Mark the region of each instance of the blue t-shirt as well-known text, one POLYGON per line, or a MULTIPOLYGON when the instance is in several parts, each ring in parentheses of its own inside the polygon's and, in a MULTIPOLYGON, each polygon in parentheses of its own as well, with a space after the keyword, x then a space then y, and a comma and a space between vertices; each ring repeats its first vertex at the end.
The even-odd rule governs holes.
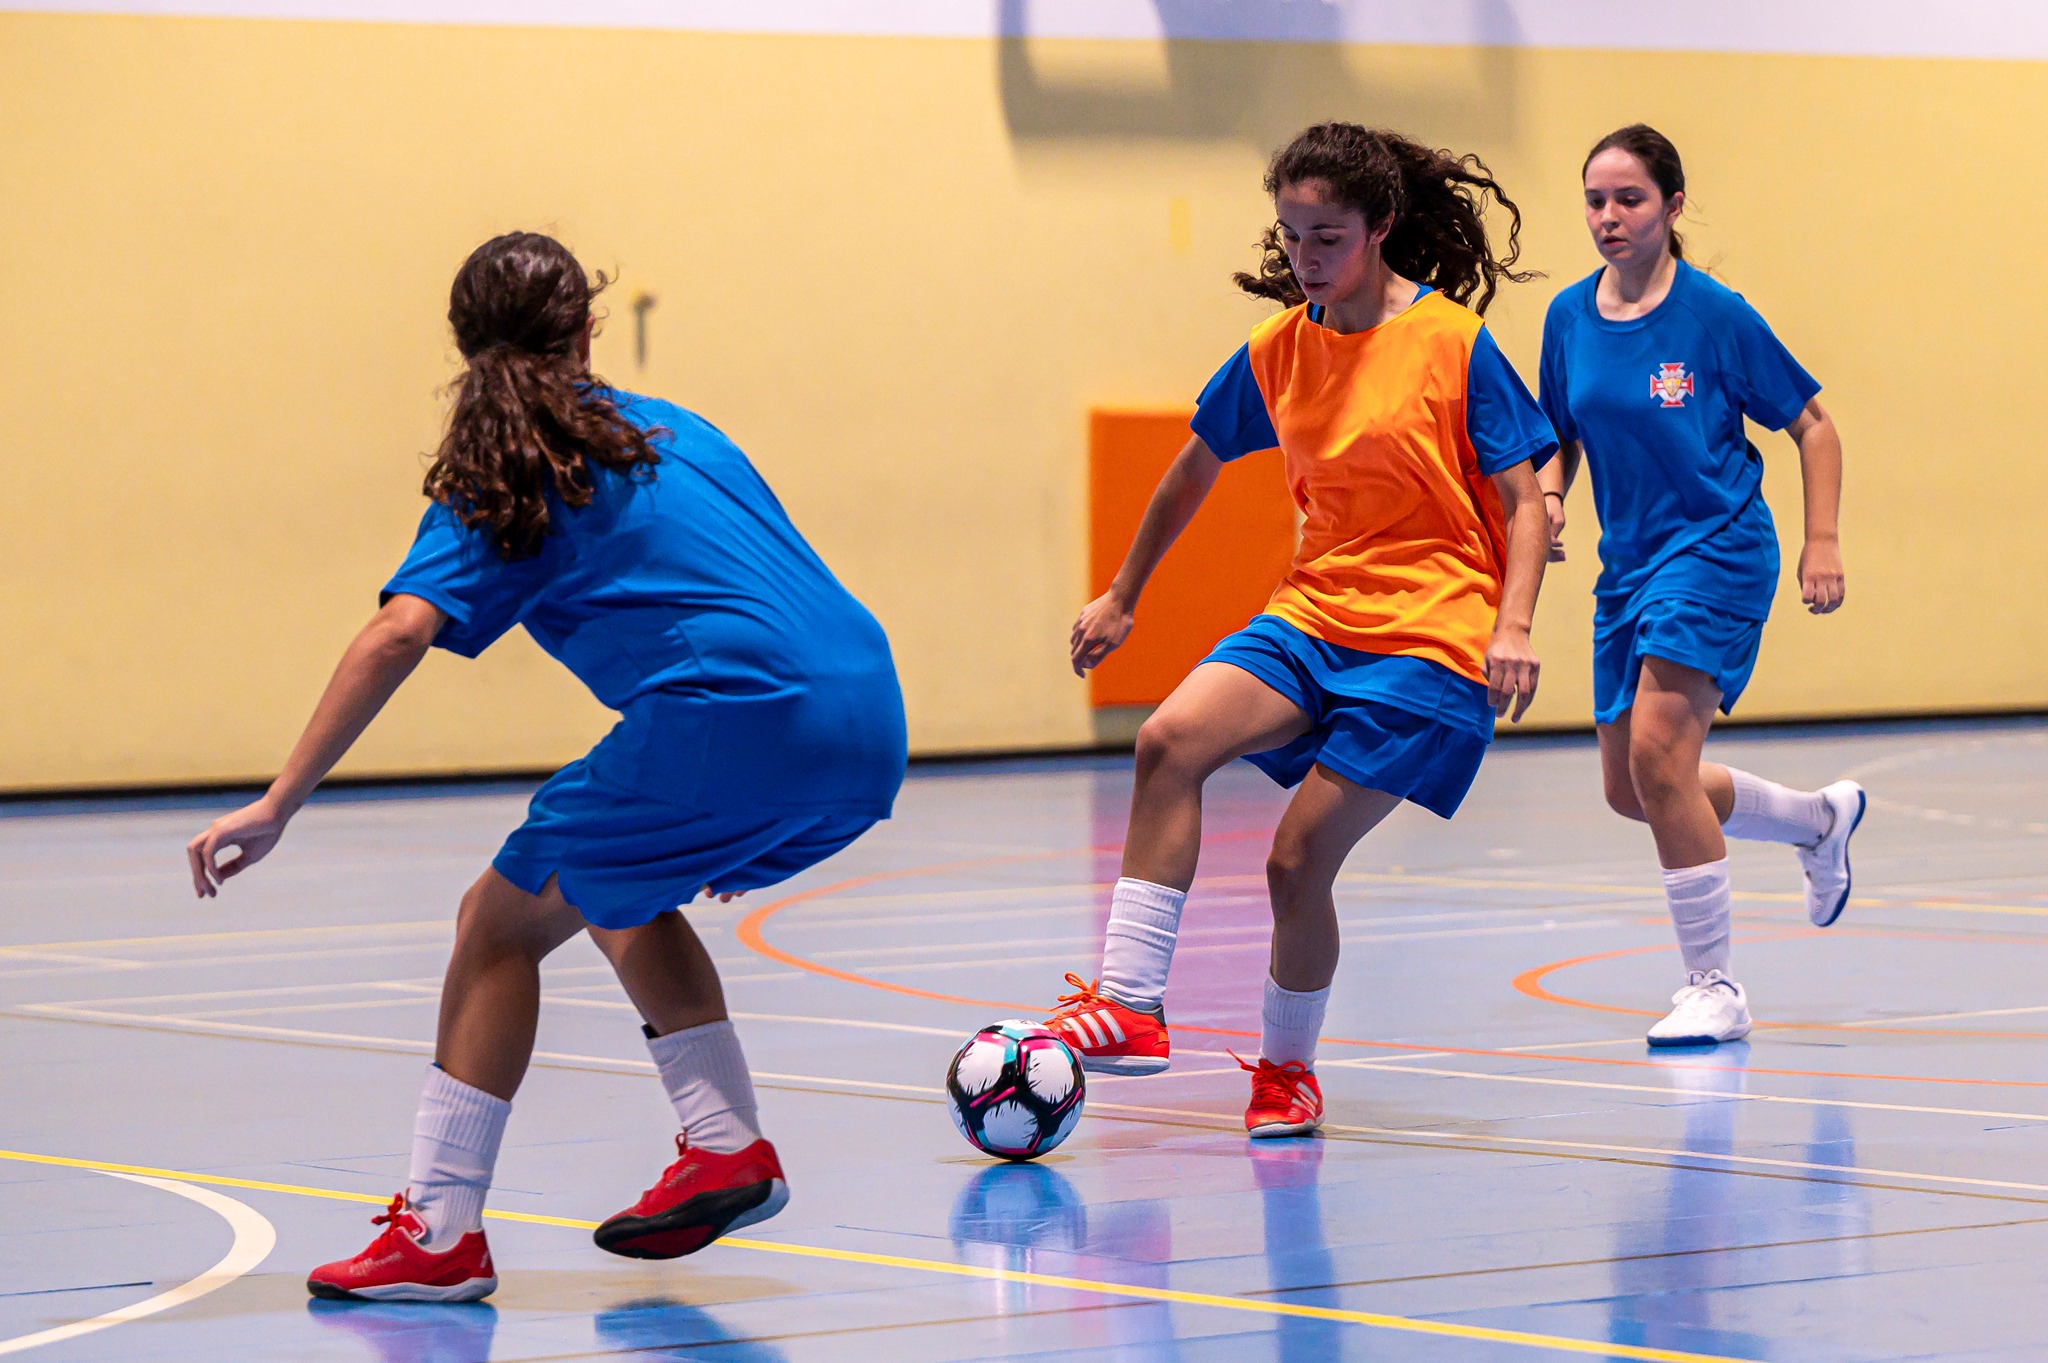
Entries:
MULTIPOLYGON (((1528 459, 1541 467, 1558 442, 1535 399, 1482 324, 1473 343, 1465 393, 1467 433, 1483 473, 1491 476, 1528 459)), ((1191 429, 1224 463, 1279 444, 1267 402, 1253 374, 1249 343, 1238 348, 1201 391, 1191 429)), ((1324 308, 1312 306, 1309 319, 1321 324, 1324 308)), ((1436 290, 1425 284, 1418 289, 1417 300, 1436 290)))
POLYGON ((1582 442, 1601 528, 1602 572, 1595 589, 1598 616, 1610 621, 1629 619, 1653 600, 1684 598, 1745 619, 1767 619, 1779 572, 1778 535, 1761 491, 1762 458, 1745 434, 1744 417, 1775 430, 1790 425, 1820 388, 1742 296, 1681 261, 1667 297, 1645 317, 1619 322, 1601 317, 1596 302, 1599 271, 1560 293, 1549 307, 1544 329, 1540 377, 1541 402, 1561 440, 1582 442))
POLYGON ((803 789, 787 803, 805 808, 875 803, 864 796, 901 776, 904 716, 890 649, 880 624, 836 579, 797 531, 771 490, 738 447, 702 418, 664 401, 614 392, 621 415, 652 435, 659 465, 630 473, 595 469, 590 504, 574 509, 551 497, 551 528, 537 556, 508 563, 496 554, 487 531, 466 529, 447 506, 429 505, 408 556, 382 593, 420 596, 449 615, 435 645, 472 658, 517 624, 613 710, 656 698, 665 706, 663 753, 650 755, 650 771, 627 782, 639 789, 664 786, 663 762, 694 782, 705 765, 723 770, 722 789, 760 794, 769 804, 785 780, 803 789), (792 748, 815 757, 815 767, 793 773, 785 760, 792 748))

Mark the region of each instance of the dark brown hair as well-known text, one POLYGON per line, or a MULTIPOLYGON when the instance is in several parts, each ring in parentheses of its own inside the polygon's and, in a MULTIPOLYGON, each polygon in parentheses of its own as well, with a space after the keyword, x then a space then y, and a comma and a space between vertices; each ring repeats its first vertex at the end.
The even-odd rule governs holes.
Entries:
MULTIPOLYGON (((1592 160, 1606 150, 1619 149, 1628 153, 1642 164, 1667 202, 1685 189, 1685 176, 1680 156, 1674 144, 1660 132, 1647 124, 1635 123, 1614 131, 1595 144, 1582 165, 1582 180, 1592 160)), ((1675 259, 1684 259, 1683 241, 1675 226, 1669 233, 1670 252, 1675 259)))
POLYGON ((591 322, 591 301, 610 281, 601 273, 591 280, 566 246, 543 234, 510 232, 482 244, 464 262, 453 283, 448 316, 467 367, 454 386, 456 397, 448 428, 425 479, 425 495, 450 507, 467 527, 488 529, 499 556, 509 560, 536 555, 550 527, 550 492, 571 508, 588 505, 593 491, 592 465, 629 472, 654 467, 659 459, 646 433, 622 417, 606 386, 590 374, 582 342, 591 322))
MULTIPOLYGON (((1325 122, 1306 129, 1273 157, 1263 184, 1269 195, 1303 182, 1322 181, 1331 200, 1359 210, 1369 227, 1392 223, 1382 248, 1386 265, 1403 276, 1432 286, 1483 315, 1502 281, 1523 282, 1537 275, 1512 269, 1519 256, 1520 213, 1477 156, 1433 150, 1395 133, 1342 122, 1325 122), (1482 218, 1488 197, 1511 214, 1505 255, 1494 256, 1482 218)), ((1276 223, 1264 235, 1259 273, 1238 273, 1234 280, 1245 292, 1293 306, 1306 300, 1289 264, 1276 223)))

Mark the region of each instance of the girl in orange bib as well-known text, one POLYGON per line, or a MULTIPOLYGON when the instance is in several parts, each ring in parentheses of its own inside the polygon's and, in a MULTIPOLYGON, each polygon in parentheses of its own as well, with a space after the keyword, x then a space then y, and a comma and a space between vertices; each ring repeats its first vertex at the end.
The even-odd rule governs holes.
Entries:
POLYGON ((1247 1127, 1253 1136, 1307 1134, 1322 1120, 1313 1056, 1340 948, 1332 884, 1351 848, 1405 799, 1449 818, 1474 779, 1497 716, 1526 712, 1539 672, 1528 634, 1550 540, 1536 468, 1557 449, 1550 426, 1479 320, 1503 277, 1513 281, 1519 214, 1481 163, 1348 123, 1308 128, 1274 158, 1265 181, 1277 207, 1260 274, 1236 277, 1246 291, 1287 305, 1256 330, 1202 392, 1190 441, 1160 484, 1112 588, 1084 609, 1072 633, 1073 667, 1082 674, 1126 639, 1144 582, 1204 500, 1225 461, 1278 445, 1302 523, 1298 554, 1264 613, 1216 647, 1140 730, 1131 821, 1099 981, 1075 985, 1050 1023, 1095 1072, 1142 1075, 1166 1069, 1170 1053, 1162 1001, 1179 919, 1199 856, 1202 783, 1227 762, 1245 756, 1295 794, 1277 830, 1267 869, 1275 926, 1247 1127), (1480 213, 1488 196, 1513 216, 1505 256, 1493 255, 1480 213))

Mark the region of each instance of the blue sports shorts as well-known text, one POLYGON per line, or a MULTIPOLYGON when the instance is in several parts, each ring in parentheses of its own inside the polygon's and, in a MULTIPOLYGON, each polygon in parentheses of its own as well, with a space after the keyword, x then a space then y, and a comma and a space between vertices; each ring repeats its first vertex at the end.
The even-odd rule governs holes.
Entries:
POLYGON ((1490 741, 1492 714, 1482 687, 1430 660, 1370 653, 1327 643, 1274 616, 1262 615, 1218 643, 1203 661, 1227 663, 1249 673, 1307 713, 1313 726, 1309 733, 1282 747, 1246 758, 1285 789, 1296 786, 1317 763, 1354 783, 1407 800, 1447 819, 1454 814, 1474 781, 1490 741))
POLYGON ((1643 658, 1656 657, 1696 669, 1712 677, 1721 692, 1720 712, 1730 714, 1752 675, 1758 657, 1764 621, 1736 618, 1709 606, 1677 598, 1653 600, 1631 616, 1605 621, 1596 614, 1593 657, 1595 720, 1601 724, 1612 723, 1634 706, 1643 658))
POLYGON ((536 894, 555 876, 565 898, 591 923, 611 930, 639 925, 694 898, 706 885, 715 892, 751 890, 777 884, 836 854, 888 815, 903 774, 901 710, 872 725, 849 724, 841 734, 804 731, 798 741, 758 741, 742 771, 705 761, 705 706, 654 695, 632 702, 615 728, 586 756, 562 768, 535 793, 525 822, 510 835, 491 864, 519 889, 536 894))

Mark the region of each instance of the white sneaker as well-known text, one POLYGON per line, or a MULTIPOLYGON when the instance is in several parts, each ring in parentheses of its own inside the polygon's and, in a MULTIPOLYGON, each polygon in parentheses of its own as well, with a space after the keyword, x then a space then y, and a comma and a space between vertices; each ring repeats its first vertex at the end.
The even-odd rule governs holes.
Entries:
POLYGON ((1673 1011, 1649 1029, 1647 1040, 1651 1047, 1702 1046, 1741 1039, 1749 1033, 1752 1024, 1743 987, 1716 970, 1706 972, 1690 972, 1687 985, 1673 995, 1673 1011))
POLYGON ((1849 842, 1864 816, 1868 799, 1862 787, 1853 781, 1843 780, 1828 785, 1819 792, 1834 814, 1828 834, 1810 848, 1795 848, 1805 876, 1806 907, 1811 921, 1817 928, 1831 925, 1845 908, 1851 893, 1849 842))

